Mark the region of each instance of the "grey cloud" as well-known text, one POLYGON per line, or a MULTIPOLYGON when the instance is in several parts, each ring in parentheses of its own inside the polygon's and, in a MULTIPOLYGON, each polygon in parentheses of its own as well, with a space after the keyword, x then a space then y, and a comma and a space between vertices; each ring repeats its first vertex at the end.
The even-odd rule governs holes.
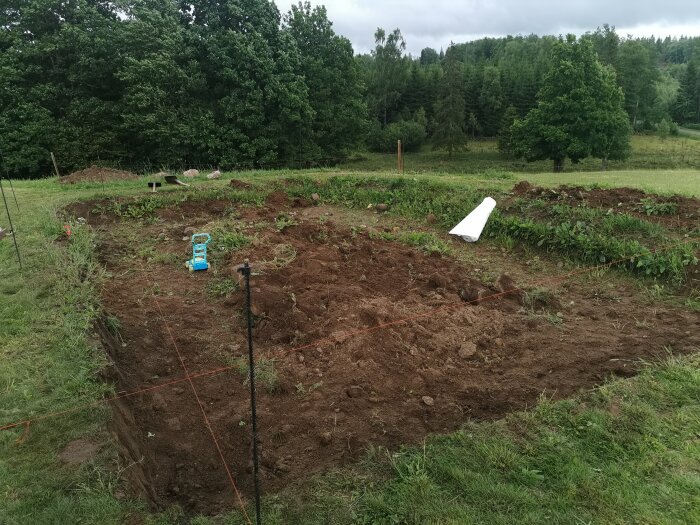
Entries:
MULTIPOLYGON (((663 2, 652 0, 621 1, 607 0, 562 0, 558 1, 544 0, 521 1, 513 0, 466 0, 459 2, 447 0, 387 0, 383 1, 361 0, 312 0, 312 4, 325 4, 336 31, 349 38, 358 52, 365 52, 373 47, 373 32, 378 26, 387 29, 400 28, 407 42, 409 51, 416 55, 424 46, 447 47, 451 41, 460 42, 483 36, 498 36, 522 34, 560 34, 568 32, 580 33, 591 30, 606 23, 616 26, 622 34, 658 30, 660 34, 690 33, 700 36, 700 2, 696 0, 667 0, 663 2)), ((287 6, 278 0, 278 6, 284 10, 287 6)))

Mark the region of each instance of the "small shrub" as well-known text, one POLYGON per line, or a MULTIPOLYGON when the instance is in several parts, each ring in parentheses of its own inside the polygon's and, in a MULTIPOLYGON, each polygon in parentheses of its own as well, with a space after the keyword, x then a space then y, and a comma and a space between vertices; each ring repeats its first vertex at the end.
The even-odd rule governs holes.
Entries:
POLYGON ((369 146, 371 150, 379 152, 396 152, 398 140, 402 141, 403 152, 409 152, 418 151, 424 143, 427 135, 425 127, 422 123, 411 120, 405 120, 387 125, 384 129, 374 129, 370 135, 369 142, 369 146))

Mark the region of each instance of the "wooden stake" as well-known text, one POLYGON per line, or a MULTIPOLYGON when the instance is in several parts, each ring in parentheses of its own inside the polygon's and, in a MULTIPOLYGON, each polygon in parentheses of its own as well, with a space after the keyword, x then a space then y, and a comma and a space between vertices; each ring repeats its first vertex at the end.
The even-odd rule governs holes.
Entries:
POLYGON ((397 168, 399 173, 403 172, 402 171, 402 144, 401 140, 398 140, 397 147, 397 168))
POLYGON ((60 178, 60 174, 58 169, 56 160, 54 155, 53 152, 50 152, 51 157, 55 171, 56 175, 60 178))

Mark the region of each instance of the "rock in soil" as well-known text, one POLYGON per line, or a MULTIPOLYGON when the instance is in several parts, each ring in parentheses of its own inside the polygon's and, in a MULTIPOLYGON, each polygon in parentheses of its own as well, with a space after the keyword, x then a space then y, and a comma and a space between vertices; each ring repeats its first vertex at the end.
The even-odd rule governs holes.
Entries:
POLYGON ((434 400, 432 397, 428 396, 423 396, 421 399, 424 404, 430 407, 432 407, 434 404, 434 400))
POLYGON ((501 293, 506 292, 510 292, 515 295, 517 293, 522 294, 522 291, 518 290, 517 286, 513 279, 504 273, 499 276, 495 283, 496 290, 501 293))
POLYGON ((362 396, 363 394, 363 389, 359 386, 353 385, 346 389, 346 393, 348 397, 353 398, 357 398, 362 396))
POLYGON ((458 352, 459 357, 465 359, 471 357, 475 354, 477 350, 477 346, 473 342, 467 341, 462 344, 458 352))

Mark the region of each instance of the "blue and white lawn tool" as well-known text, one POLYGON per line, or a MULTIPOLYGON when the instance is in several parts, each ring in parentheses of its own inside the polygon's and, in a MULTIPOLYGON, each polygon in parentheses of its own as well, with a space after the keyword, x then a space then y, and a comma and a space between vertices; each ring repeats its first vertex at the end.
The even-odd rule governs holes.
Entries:
POLYGON ((207 261, 207 245, 211 240, 211 236, 207 233, 198 233, 193 235, 191 240, 193 248, 193 257, 185 263, 190 272, 210 269, 210 265, 207 261), (202 240, 202 242, 197 242, 198 240, 202 240))

